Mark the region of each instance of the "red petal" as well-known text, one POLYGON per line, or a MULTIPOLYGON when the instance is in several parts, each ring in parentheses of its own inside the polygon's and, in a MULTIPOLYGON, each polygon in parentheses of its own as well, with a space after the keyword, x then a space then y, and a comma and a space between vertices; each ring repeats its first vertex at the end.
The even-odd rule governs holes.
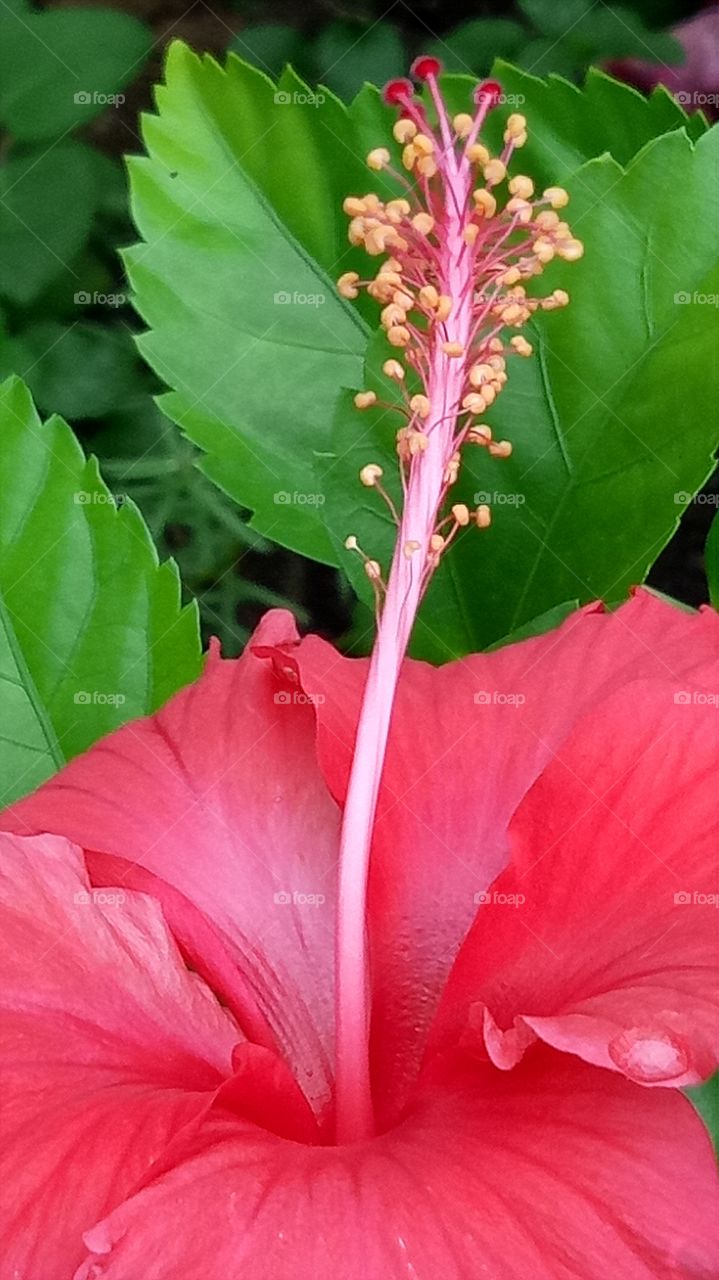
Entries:
MULTIPOLYGON (((376 1090, 380 1103, 388 1106, 387 1124, 402 1099, 402 1077, 409 1084, 422 1051, 423 1037, 459 947, 477 911, 476 897, 486 890, 507 860, 507 824, 522 798, 581 715, 615 689, 640 676, 675 677, 716 658, 719 647, 719 618, 712 610, 689 616, 643 591, 610 615, 594 604, 573 615, 555 632, 486 654, 469 657, 437 669, 411 661, 403 667, 383 783, 371 874, 370 917, 373 957, 376 1090)), ((311 636, 294 650, 305 689, 325 699, 317 706, 320 760, 331 791, 343 802, 367 662, 341 658, 332 647, 311 636)))
POLYGON ((690 1085, 708 1077, 719 1063, 719 949, 717 928, 719 820, 715 784, 719 758, 719 716, 714 705, 682 703, 682 689, 668 683, 639 682, 616 694, 581 722, 523 802, 512 824, 512 864, 494 884, 453 969, 432 1041, 438 1047, 462 1032, 473 1000, 486 1007, 496 1027, 516 1029, 517 1021, 552 1045, 645 1084, 690 1085))
POLYGON ((39 1280, 64 1280, 84 1256, 81 1233, 140 1186, 156 1160, 183 1129, 198 1119, 231 1071, 231 1052, 239 1037, 238 1028, 196 976, 186 971, 153 900, 121 889, 90 894, 80 851, 66 841, 52 837, 25 839, 1 835, 0 840, 0 1058, 2 1070, 0 1253, 3 1275, 39 1280))
POLYGON ((259 1280, 477 1280, 608 1280, 711 1280, 719 1267, 719 1192, 716 1169, 707 1136, 689 1103, 678 1094, 640 1091, 620 1078, 546 1051, 507 1076, 489 1067, 451 1083, 439 1082, 401 1127, 372 1142, 334 1149, 301 1146, 215 1118, 187 1142, 184 1159, 86 1235, 90 1256, 75 1280, 237 1280, 251 1274, 259 1280))
MULTIPOLYGON (((4 817, 20 831, 52 830, 67 835, 85 848, 135 863, 155 878, 145 886, 165 903, 162 881, 171 887, 167 909, 190 937, 188 955, 202 948, 196 920, 183 906, 184 900, 206 917, 212 945, 226 988, 233 962, 237 974, 236 1008, 246 1004, 243 981, 260 1015, 318 1112, 328 1105, 332 1086, 335 863, 339 814, 326 789, 315 757, 315 713, 299 686, 290 660, 279 672, 250 648, 238 662, 211 658, 203 678, 177 695, 155 716, 129 724, 91 749, 4 817)), ((297 635, 291 615, 274 611, 266 616, 254 639, 260 647, 295 644, 297 635)))

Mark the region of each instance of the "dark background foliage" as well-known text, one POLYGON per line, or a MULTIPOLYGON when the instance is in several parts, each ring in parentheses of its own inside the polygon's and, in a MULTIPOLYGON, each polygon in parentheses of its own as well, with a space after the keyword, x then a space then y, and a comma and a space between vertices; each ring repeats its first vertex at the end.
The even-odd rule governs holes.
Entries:
MULTIPOLYGON (((290 603, 303 623, 336 638, 352 624, 353 597, 330 570, 274 546, 248 528, 245 516, 200 473, 193 448, 155 406, 153 396, 162 389, 136 353, 133 336, 141 326, 131 306, 118 249, 134 241, 121 157, 141 150, 137 115, 152 104, 152 85, 161 78, 164 47, 174 37, 221 56, 230 48, 273 75, 289 60, 308 81, 325 83, 341 96, 350 99, 365 79, 380 82, 404 71, 413 54, 432 48, 451 68, 485 76, 497 54, 539 75, 557 73, 579 82, 590 63, 600 64, 644 88, 659 80, 674 88, 706 88, 719 61, 718 11, 680 0, 629 0, 617 7, 596 0, 522 0, 515 4, 436 0, 346 3, 336 0, 308 0, 302 5, 241 0, 215 8, 201 0, 128 0, 116 9, 132 20, 115 33, 108 9, 68 3, 36 10, 18 0, 1 0, 0 22, 0 372, 24 375, 43 413, 60 412, 71 422, 86 448, 96 453, 118 501, 129 494, 141 508, 162 556, 171 553, 179 563, 186 592, 199 600, 204 632, 220 634, 226 653, 237 652, 260 613, 272 603, 290 603), (68 74, 74 106, 63 119, 41 119, 37 113, 45 78, 68 74), (89 104, 100 62, 114 53, 117 102, 89 104)), ((687 510, 677 534, 652 573, 653 585, 694 606, 707 598, 702 552, 719 489, 714 482, 687 510)), ((715 411, 698 403, 696 413, 715 411)))

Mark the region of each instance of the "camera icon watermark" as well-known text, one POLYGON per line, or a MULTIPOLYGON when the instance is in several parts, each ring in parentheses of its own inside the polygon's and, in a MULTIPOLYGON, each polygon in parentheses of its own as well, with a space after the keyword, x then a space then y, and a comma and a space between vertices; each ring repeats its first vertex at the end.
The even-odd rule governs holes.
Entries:
POLYGON ((295 491, 291 493, 288 491, 278 491, 274 493, 273 498, 275 505, 322 506, 325 502, 325 494, 314 492, 295 491))
POLYGON ((118 308, 125 305, 127 301, 127 295, 120 293, 113 293, 107 294, 96 291, 91 292, 83 290, 79 290, 74 295, 74 301, 75 305, 84 306, 107 306, 113 308, 118 308))
POLYGON ((318 107, 326 101, 326 97, 322 92, 302 91, 296 91, 292 92, 281 90, 277 90, 274 95, 274 103, 277 105, 307 105, 318 107))
POLYGON ((695 305, 719 307, 719 293, 704 293, 696 290, 692 292, 681 290, 674 293, 674 303, 677 305, 695 305))
POLYGON ((492 505, 499 506, 503 505, 520 507, 526 502, 526 497, 524 494, 515 492, 511 493, 507 493, 499 491, 478 491, 473 495, 475 505, 492 505))
POLYGON ((126 900, 126 894, 121 890, 110 888, 94 888, 90 890, 79 890, 74 893, 73 900, 76 905, 119 906, 123 905, 126 900))
POLYGON ((91 491, 76 491, 73 495, 73 500, 75 505, 94 505, 105 506, 110 505, 118 508, 122 507, 127 500, 128 495, 120 493, 116 494, 103 492, 99 490, 91 491))
POLYGON ((710 907, 719 908, 719 893, 715 892, 704 892, 696 890, 692 891, 678 891, 673 894, 674 905, 712 906, 710 907))
POLYGON ((286 690, 279 690, 274 695, 273 700, 276 706, 317 706, 322 705, 325 701, 325 695, 320 693, 315 694, 297 690, 290 691, 286 690))
POLYGON ((473 900, 477 906, 488 905, 508 906, 518 908, 526 904, 526 895, 522 893, 505 893, 495 890, 475 892, 473 900))
POLYGON ((76 91, 73 96, 73 100, 76 105, 84 105, 107 106, 119 107, 126 101, 125 94, 104 94, 97 91, 76 91))
POLYGON ((699 690, 682 690, 674 693, 673 698, 674 705, 686 706, 719 707, 719 693, 699 690))
POLYGON ((323 293, 304 293, 296 290, 292 292, 281 290, 273 293, 273 301, 275 305, 279 305, 286 306, 290 305, 303 306, 322 306, 326 301, 326 295, 323 293))
POLYGON ((481 706, 505 706, 520 707, 526 703, 526 694, 516 691, 486 690, 479 690, 474 693, 473 698, 475 704, 481 706))
POLYGON ((293 891, 279 891, 274 893, 273 900, 276 905, 287 905, 319 907, 325 904, 326 900, 326 895, 319 893, 308 893, 295 890, 293 891))
POLYGON ((77 690, 72 699, 77 706, 102 705, 106 705, 119 707, 125 704, 126 700, 126 696, 119 692, 110 692, 77 690))

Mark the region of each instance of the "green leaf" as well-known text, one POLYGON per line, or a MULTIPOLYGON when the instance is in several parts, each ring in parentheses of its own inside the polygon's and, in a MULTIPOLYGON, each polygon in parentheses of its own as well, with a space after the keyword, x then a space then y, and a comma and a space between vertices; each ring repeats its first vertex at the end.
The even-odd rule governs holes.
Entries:
POLYGON ((687 1094, 701 1117, 711 1136, 718 1155, 719 1155, 719 1074, 715 1074, 707 1083, 700 1087, 687 1089, 687 1094))
POLYGON ((464 22, 431 44, 428 51, 441 59, 446 72, 468 72, 475 75, 487 75, 495 58, 514 58, 526 40, 526 29, 518 22, 500 18, 488 18, 464 22))
POLYGON ((315 96, 289 71, 276 89, 266 78, 231 55, 225 70, 176 43, 167 57, 167 86, 157 90, 159 116, 144 119, 144 137, 150 158, 131 160, 133 214, 145 242, 125 256, 140 311, 152 330, 139 341, 145 357, 174 392, 161 407, 208 454, 203 470, 235 499, 255 511, 254 524, 261 532, 320 561, 333 556, 317 507, 313 469, 314 451, 326 447, 339 388, 360 378, 368 331, 356 309, 337 296, 335 277, 360 257, 348 250, 342 200, 347 191, 368 185, 367 173, 347 110, 327 92, 318 108, 315 96))
POLYGON ((705 547, 705 569, 708 582, 710 601, 715 609, 719 609, 719 513, 713 519, 705 547))
POLYGON ((258 24, 245 27, 240 33, 235 35, 229 45, 228 50, 237 54, 247 62, 273 77, 278 77, 288 62, 298 67, 305 43, 300 33, 295 27, 273 24, 258 24))
MULTIPOLYGON (((466 449, 455 501, 491 503, 494 521, 490 530, 463 532, 435 576, 420 615, 414 651, 436 659, 485 648, 565 600, 620 599, 643 578, 677 526, 685 496, 698 491, 711 471, 719 430, 704 406, 719 398, 719 365, 715 359, 719 292, 719 194, 706 179, 719 165, 719 128, 692 145, 681 131, 652 142, 625 172, 609 157, 590 162, 569 181, 571 224, 586 243, 585 258, 574 265, 554 263, 542 280, 542 290, 566 284, 572 300, 566 311, 543 315, 534 327, 535 356, 511 363, 508 385, 486 416, 496 437, 513 440, 513 457, 498 464, 481 449, 466 449)), ((387 565, 395 532, 373 490, 361 489, 356 478, 362 464, 377 460, 391 479, 396 474, 393 415, 376 408, 350 419, 348 404, 338 413, 332 459, 324 465, 325 516, 338 541, 353 532, 367 554, 387 565)), ((358 558, 342 551, 342 563, 365 600, 371 597, 358 558)), ((376 371, 387 352, 380 339, 371 353, 365 385, 381 387, 376 371)))
MULTIPOLYGON (((506 110, 519 110, 527 116, 529 137, 521 155, 522 171, 531 175, 538 187, 560 183, 588 160, 608 152, 624 167, 651 139, 685 126, 692 137, 698 137, 708 129, 705 119, 698 113, 688 117, 683 109, 664 87, 659 87, 648 97, 594 68, 589 71, 581 88, 553 74, 546 81, 499 60, 493 64, 492 74, 501 83, 507 107, 491 115, 483 132, 492 148, 500 150, 506 110)), ((446 76, 443 86, 452 111, 467 110, 473 83, 468 77, 446 76)))
POLYGON ((152 45, 152 31, 136 19, 117 10, 99 8, 72 8, 4 17, 0 21, 0 122, 20 140, 34 141, 61 135, 84 124, 115 103, 116 95, 136 76, 152 45))
MULTIPOLYGON (((133 214, 144 241, 125 256, 138 308, 151 330, 139 342, 146 359, 172 391, 161 402, 162 409, 206 455, 202 470, 232 497, 253 512, 253 526, 276 541, 316 559, 332 562, 338 558, 321 516, 314 461, 330 449, 333 418, 342 386, 359 386, 369 330, 362 320, 377 324, 377 309, 368 299, 351 305, 337 297, 334 282, 341 270, 366 271, 366 256, 347 245, 347 220, 341 209, 344 195, 377 187, 379 175, 368 175, 361 157, 389 138, 392 118, 375 89, 367 86, 347 109, 327 91, 313 93, 289 70, 277 86, 231 55, 225 70, 176 43, 169 51, 165 85, 157 90, 158 115, 145 118, 143 129, 148 157, 131 160, 133 214), (323 297, 320 306, 298 300, 323 297)), ((687 120, 681 109, 664 91, 647 102, 637 92, 596 73, 583 91, 561 82, 547 84, 501 64, 499 70, 507 92, 516 95, 532 120, 526 167, 544 184, 561 179, 587 159, 616 144, 623 162, 655 134, 687 120)), ((446 77, 447 89, 458 110, 467 106, 473 82, 467 78, 446 77)))
MULTIPOLYGON (((12 372, 24 378, 40 408, 46 412, 55 409, 67 417, 77 419, 100 417, 122 406, 135 391, 140 370, 137 355, 125 326, 111 326, 83 321, 66 326, 56 321, 44 321, 25 328, 20 337, 0 345, 0 371, 5 375, 12 372)), ((76 294, 81 299, 90 295, 76 294)))
POLYGON ((178 575, 171 561, 159 566, 152 542, 136 508, 129 503, 119 509, 98 474, 94 459, 86 460, 67 425, 57 416, 42 424, 22 381, 12 377, 0 386, 0 640, 0 803, 4 804, 32 789, 65 761, 120 724, 157 708, 172 692, 199 674, 200 653, 195 610, 180 607, 178 575))
POLYGON ((335 22, 323 27, 314 43, 312 51, 314 78, 345 99, 352 99, 366 81, 380 84, 406 73, 407 54, 403 38, 397 28, 384 21, 365 27, 346 22, 335 22))
POLYGON ((67 269, 88 238, 100 192, 91 148, 69 140, 50 149, 40 148, 13 155, 0 169, 0 293, 18 303, 27 305, 56 277, 67 269))

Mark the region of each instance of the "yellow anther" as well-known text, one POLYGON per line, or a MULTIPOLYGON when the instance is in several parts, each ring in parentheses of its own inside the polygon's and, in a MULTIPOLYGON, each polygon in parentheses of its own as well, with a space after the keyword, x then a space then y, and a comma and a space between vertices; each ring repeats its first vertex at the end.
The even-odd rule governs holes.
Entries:
POLYGON ((472 386, 476 388, 482 387, 492 380, 494 372, 491 366, 487 363, 477 363, 470 368, 469 375, 469 380, 472 386))
POLYGON ((486 406, 482 395, 476 392, 466 394, 462 402, 462 407, 474 414, 479 415, 483 413, 486 406))
POLYGON ((499 278, 502 283, 508 286, 510 286, 516 283, 522 278, 520 270, 516 266, 512 266, 499 278))
POLYGON ((420 288, 418 297, 420 302, 424 307, 435 310, 439 301, 439 295, 437 289, 432 285, 425 285, 420 288))
POLYGON ((372 559, 369 559, 364 562, 364 569, 367 576, 372 582, 377 582, 381 581, 381 567, 377 561, 372 559))
POLYGON ((421 545, 417 540, 409 540, 404 543, 403 552, 405 558, 410 559, 420 549, 421 545))
POLYGON ((377 256, 385 252, 388 241, 394 237, 396 233, 392 227, 383 225, 379 225, 371 228, 364 236, 364 243, 366 251, 372 256, 377 256))
POLYGON ((371 192, 366 194, 363 198, 366 211, 371 214, 379 213, 383 208, 383 204, 376 193, 371 192))
POLYGON ((507 212, 516 217, 520 224, 526 225, 531 221, 533 212, 533 207, 531 203, 525 199, 519 196, 513 196, 507 203, 505 207, 507 212))
POLYGON ((569 294, 565 291, 561 289, 555 289, 552 296, 558 307, 566 307, 569 303, 569 294))
POLYGON ((492 353, 501 354, 504 349, 504 345, 501 339, 497 337, 493 337, 487 345, 487 350, 492 353))
POLYGON ((399 382, 403 381, 405 377, 405 370, 401 363, 395 359, 390 358, 384 362, 382 367, 385 375, 399 382))
POLYGON ((383 469, 379 464, 369 463, 364 466, 360 471, 359 476, 361 483, 366 487, 375 487, 378 481, 383 476, 383 469))
POLYGON ((495 185, 503 181, 507 172, 506 167, 502 161, 497 158, 491 160, 483 167, 483 172, 486 182, 495 185))
POLYGON ((466 152, 469 162, 483 167, 490 161, 490 154, 487 148, 483 144, 475 142, 468 147, 466 152))
POLYGON ((359 292, 356 286, 359 280, 359 276, 357 272, 345 272, 338 280, 337 285, 338 291, 343 298, 352 299, 357 297, 359 292))
POLYGON ((491 355, 487 361, 488 365, 497 372, 503 372, 506 368, 506 362, 501 355, 491 355))
POLYGON ((430 548, 433 552, 438 553, 442 551, 445 545, 445 539, 442 535, 435 533, 430 536, 430 548))
POLYGON ((451 485, 456 483, 458 476, 461 463, 461 454, 456 450, 451 456, 445 468, 444 475, 444 483, 451 485))
POLYGON ((430 409, 430 402, 427 396, 420 394, 414 394, 409 401, 409 406, 412 412, 424 419, 429 415, 430 409))
POLYGON ((510 456, 512 452, 512 445, 510 441, 502 441, 489 443, 488 448, 489 454, 494 457, 501 458, 506 458, 510 456))
POLYGON ((434 227, 435 223, 435 219, 429 214, 425 212, 420 212, 413 217, 411 221, 414 228, 422 235, 426 236, 430 234, 434 227))
POLYGON ((462 234, 464 240, 467 245, 472 246, 476 241, 479 234, 479 226, 475 223, 471 223, 466 226, 462 234))
POLYGON ((474 122, 472 116, 467 113, 459 113, 454 116, 452 123, 454 131, 459 138, 466 138, 472 130, 474 122))
POLYGON ((443 322, 448 318, 451 313, 453 304, 451 296, 446 294, 440 294, 436 308, 436 317, 439 322, 443 322))
POLYGON ((417 152, 422 155, 429 156, 433 154, 435 148, 433 140, 427 135, 422 133, 417 133, 413 140, 413 144, 417 152))
POLYGON ((362 392, 358 392, 354 397, 354 404, 359 409, 365 409, 375 404, 377 400, 376 392, 372 391, 366 391, 362 392))
POLYGON ((465 348, 464 345, 458 342, 447 341, 442 343, 442 349, 445 354, 453 358, 458 358, 464 356, 465 352, 465 348))
POLYGON ((483 387, 480 393, 484 402, 486 408, 490 407, 496 398, 497 391, 494 384, 490 383, 483 387))
POLYGON ((489 506, 482 504, 477 507, 475 514, 475 519, 476 523, 479 528, 486 528, 490 526, 491 522, 491 512, 489 506))
POLYGON ((535 225, 537 229, 543 232, 555 230, 560 223, 560 220, 557 213, 552 210, 543 210, 537 216, 535 220, 535 225))
POLYGON ((549 239, 545 237, 540 237, 532 244, 532 249, 539 261, 544 265, 550 262, 558 251, 549 239))
POLYGON ((420 175, 428 179, 432 177, 437 173, 438 169, 437 165, 434 159, 431 155, 422 155, 417 162, 417 170, 420 175))
POLYGON ((423 452, 427 447, 429 442, 427 436, 420 431, 415 429, 407 429, 407 440, 409 453, 412 457, 423 452))
POLYGON ((414 305, 414 299, 412 295, 401 289, 396 289, 392 296, 392 301, 406 312, 414 305))
POLYGON ((530 199, 534 192, 534 183, 527 175, 516 175, 510 179, 508 186, 511 194, 526 200, 530 199))
POLYGON ((380 171, 390 163, 391 157, 389 151, 383 147, 379 147, 370 151, 366 158, 367 167, 375 171, 380 171))
POLYGON ((413 168, 418 156, 418 154, 412 142, 403 147, 402 156, 402 163, 405 169, 411 171, 413 168))
MULTIPOLYGON (((526 130, 512 139, 515 148, 519 148, 523 147, 526 143, 529 137, 526 130)), ((504 141, 507 141, 506 137, 504 141)))
POLYGON ((396 326, 401 326, 406 318, 406 310, 395 303, 391 303, 382 309, 380 318, 382 324, 385 328, 390 329, 396 326))
POLYGON ((412 140, 417 133, 417 126, 411 119, 400 119, 394 124, 392 132, 395 139, 399 144, 403 146, 412 140))
POLYGON ((519 356, 527 357, 531 356, 533 352, 533 348, 523 335, 515 335, 510 340, 510 346, 519 356))
POLYGON ((410 331, 404 325, 395 325, 388 330, 387 336, 391 345, 400 348, 404 348, 409 344, 411 337, 410 331))
POLYGON ((557 246, 556 253, 564 260, 570 262, 578 260, 583 256, 584 250, 583 243, 577 239, 570 239, 568 240, 562 240, 557 246))
POLYGON ((366 204, 364 200, 358 197, 348 196, 343 203, 343 209, 346 214, 351 217, 361 216, 367 212, 366 204))
POLYGON ((359 546, 358 541, 355 535, 349 535, 345 540, 344 545, 347 550, 354 551, 359 551, 359 546))
POLYGON ((400 221, 410 213, 411 207, 408 201, 403 198, 397 198, 388 202, 385 209, 385 214, 391 222, 396 223, 400 221))
POLYGON ((476 424, 471 427, 467 434, 467 441, 478 445, 485 446, 492 440, 492 432, 489 426, 482 424, 476 424))
POLYGON ((488 218, 493 217, 496 212, 497 205, 495 197, 488 191, 482 187, 473 191, 473 197, 477 213, 481 216, 488 218))
POLYGON ((468 507, 464 504, 459 503, 452 506, 451 513, 458 525, 464 527, 468 525, 470 521, 470 513, 468 507))
POLYGON ((565 189, 556 186, 545 189, 543 193, 543 199, 548 200, 553 210, 565 207, 569 201, 569 194, 565 189))
POLYGON ((512 324, 516 323, 524 318, 524 309, 518 303, 511 303, 501 309, 501 319, 506 324, 512 324))
POLYGON ((527 125, 527 121, 525 116, 519 113, 512 113, 507 119, 505 131, 505 137, 508 141, 509 138, 514 139, 526 131, 527 125))
POLYGON ((348 226, 348 240, 353 246, 358 246, 364 243, 366 231, 366 223, 364 217, 353 217, 348 226))

